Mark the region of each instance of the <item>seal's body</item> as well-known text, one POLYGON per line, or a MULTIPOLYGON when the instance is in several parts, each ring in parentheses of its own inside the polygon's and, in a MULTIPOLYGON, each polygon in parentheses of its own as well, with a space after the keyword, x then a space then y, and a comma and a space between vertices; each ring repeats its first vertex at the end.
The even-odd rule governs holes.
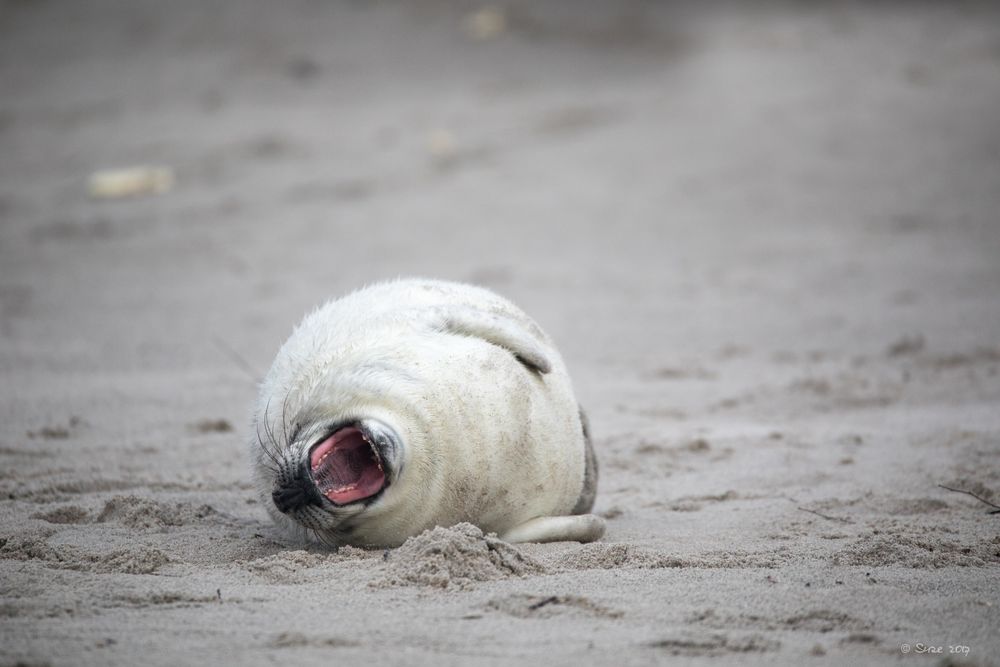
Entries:
POLYGON ((467 521, 511 541, 594 540, 604 532, 604 520, 589 514, 596 489, 596 463, 563 361, 547 336, 518 308, 490 291, 473 286, 429 280, 403 280, 370 286, 326 305, 306 317, 280 351, 262 385, 256 416, 257 437, 251 445, 256 480, 267 507, 279 525, 309 529, 325 543, 391 547, 426 529, 467 521))

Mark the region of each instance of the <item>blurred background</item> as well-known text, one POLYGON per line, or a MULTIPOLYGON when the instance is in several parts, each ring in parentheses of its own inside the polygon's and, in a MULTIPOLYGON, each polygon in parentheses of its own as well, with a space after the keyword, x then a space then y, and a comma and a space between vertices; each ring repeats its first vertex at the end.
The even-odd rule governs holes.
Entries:
POLYGON ((900 340, 959 349, 996 342, 1000 318, 995 296, 1000 283, 1000 10, 995 3, 371 2, 202 2, 6 0, 0 9, 0 366, 17 387, 4 403, 9 414, 53 415, 64 400, 105 388, 110 414, 120 393, 158 405, 164 392, 183 402, 226 401, 234 420, 253 390, 243 364, 259 376, 302 313, 328 299, 375 280, 416 275, 477 282, 506 294, 535 316, 563 347, 585 403, 628 414, 635 406, 679 412, 723 400, 759 379, 762 363, 804 360, 878 352, 900 340), (684 386, 635 383, 648 374, 710 376, 704 365, 753 356, 758 364, 734 367, 695 399, 684 386), (135 167, 158 170, 109 177, 102 170, 135 167))

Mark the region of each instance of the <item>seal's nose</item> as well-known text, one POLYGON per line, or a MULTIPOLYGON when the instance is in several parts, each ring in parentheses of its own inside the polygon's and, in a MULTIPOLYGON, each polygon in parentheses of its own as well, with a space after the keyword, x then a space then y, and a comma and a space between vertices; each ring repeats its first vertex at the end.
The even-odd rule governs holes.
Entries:
POLYGON ((308 505, 321 506, 322 501, 318 491, 304 469, 299 469, 292 478, 287 478, 272 491, 272 499, 277 509, 282 513, 289 514, 308 505))

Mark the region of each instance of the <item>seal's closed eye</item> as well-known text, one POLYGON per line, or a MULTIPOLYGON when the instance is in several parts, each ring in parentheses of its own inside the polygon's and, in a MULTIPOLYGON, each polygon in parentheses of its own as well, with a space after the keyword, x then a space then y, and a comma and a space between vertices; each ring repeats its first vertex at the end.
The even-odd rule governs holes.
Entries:
POLYGON ((505 349, 510 352, 531 371, 543 374, 549 373, 552 369, 551 363, 545 354, 541 345, 526 329, 523 324, 512 318, 498 315, 471 308, 452 308, 442 313, 442 329, 452 333, 475 337, 505 349))

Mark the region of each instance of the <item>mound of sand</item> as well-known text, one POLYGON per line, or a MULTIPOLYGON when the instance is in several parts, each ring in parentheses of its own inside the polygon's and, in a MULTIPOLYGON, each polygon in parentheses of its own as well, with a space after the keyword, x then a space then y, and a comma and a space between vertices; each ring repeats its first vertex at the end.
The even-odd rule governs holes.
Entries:
POLYGON ((410 538, 401 547, 387 553, 386 563, 380 575, 369 583, 377 588, 412 585, 445 588, 467 588, 478 582, 546 572, 546 567, 492 534, 484 535, 480 529, 468 523, 462 523, 450 528, 437 527, 410 538))
POLYGON ((215 514, 215 510, 207 505, 195 506, 189 503, 167 503, 130 495, 128 496, 115 496, 106 503, 104 509, 96 518, 96 522, 117 522, 131 528, 162 528, 168 526, 180 526, 197 522, 215 514))
POLYGON ((140 574, 152 574, 170 561, 168 556, 160 550, 145 546, 106 548, 96 551, 85 550, 76 546, 63 544, 50 545, 47 540, 52 531, 37 531, 30 533, 0 538, 0 559, 41 562, 52 568, 99 573, 140 574))

